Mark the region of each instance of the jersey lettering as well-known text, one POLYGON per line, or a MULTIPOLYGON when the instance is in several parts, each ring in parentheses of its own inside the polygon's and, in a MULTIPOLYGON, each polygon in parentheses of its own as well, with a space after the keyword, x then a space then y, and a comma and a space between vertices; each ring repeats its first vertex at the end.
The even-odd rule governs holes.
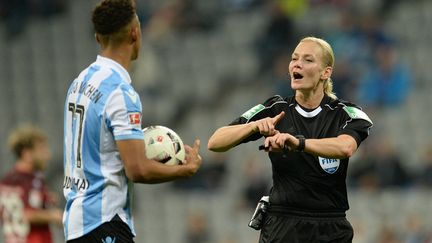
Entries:
POLYGON ((87 190, 90 186, 90 182, 87 179, 77 178, 66 176, 64 178, 63 188, 66 189, 76 188, 77 190, 85 192, 83 191, 87 190))

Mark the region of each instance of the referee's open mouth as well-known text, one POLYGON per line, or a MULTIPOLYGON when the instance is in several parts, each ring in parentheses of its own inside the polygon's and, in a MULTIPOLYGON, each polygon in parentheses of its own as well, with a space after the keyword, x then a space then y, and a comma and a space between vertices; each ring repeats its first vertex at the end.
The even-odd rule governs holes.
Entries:
POLYGON ((293 76, 294 80, 299 80, 303 78, 303 74, 302 76, 301 74, 297 72, 293 72, 293 76))

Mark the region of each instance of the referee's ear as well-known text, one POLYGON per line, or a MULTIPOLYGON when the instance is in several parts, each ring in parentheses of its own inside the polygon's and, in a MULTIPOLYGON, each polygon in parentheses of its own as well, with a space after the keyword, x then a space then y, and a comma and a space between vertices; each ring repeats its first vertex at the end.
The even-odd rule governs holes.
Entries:
POLYGON ((325 67, 321 74, 321 80, 326 80, 330 78, 332 73, 332 67, 328 66, 330 67, 325 67))

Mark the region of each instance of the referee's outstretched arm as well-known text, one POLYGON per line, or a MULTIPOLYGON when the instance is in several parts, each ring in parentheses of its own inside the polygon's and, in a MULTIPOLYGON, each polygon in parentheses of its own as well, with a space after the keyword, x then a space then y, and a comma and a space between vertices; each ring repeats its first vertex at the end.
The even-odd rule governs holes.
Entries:
POLYGON ((239 144, 242 141, 253 134, 258 133, 265 136, 271 136, 279 132, 275 128, 276 124, 280 121, 285 114, 286 113, 282 112, 277 115, 273 117, 268 117, 255 121, 243 124, 233 125, 224 126, 216 130, 210 138, 207 145, 209 150, 216 152, 224 152, 239 144))

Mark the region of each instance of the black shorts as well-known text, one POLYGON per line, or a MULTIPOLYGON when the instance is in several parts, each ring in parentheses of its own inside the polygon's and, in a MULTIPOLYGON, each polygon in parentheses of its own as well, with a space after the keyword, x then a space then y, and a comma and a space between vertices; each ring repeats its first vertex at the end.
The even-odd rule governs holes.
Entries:
POLYGON ((345 216, 336 215, 338 216, 328 215, 324 217, 315 215, 293 214, 277 212, 268 212, 261 230, 259 243, 302 243, 306 242, 311 243, 351 243, 353 238, 353 229, 351 225, 348 221, 345 216))
POLYGON ((95 242, 100 243, 134 243, 133 238, 134 236, 131 231, 128 225, 122 221, 120 217, 117 214, 111 221, 104 223, 95 229, 83 236, 79 238, 67 241, 67 243, 91 243, 95 242))

